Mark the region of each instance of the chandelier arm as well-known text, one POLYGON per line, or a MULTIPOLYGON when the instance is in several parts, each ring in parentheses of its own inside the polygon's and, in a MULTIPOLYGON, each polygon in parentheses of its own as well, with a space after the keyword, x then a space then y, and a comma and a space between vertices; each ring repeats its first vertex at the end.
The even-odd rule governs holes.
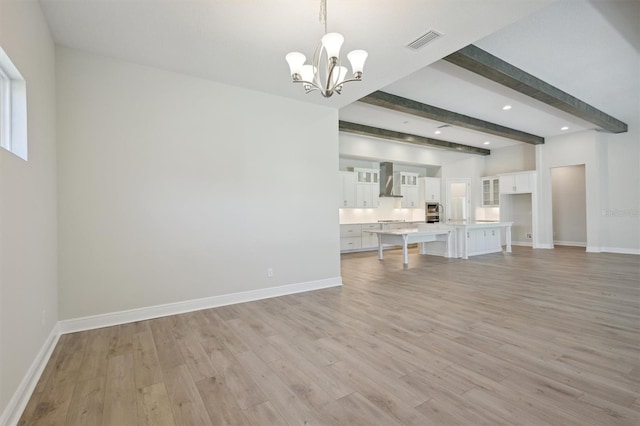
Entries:
POLYGON ((305 89, 305 92, 308 93, 316 90, 323 91, 324 89, 316 84, 315 82, 303 80, 299 79, 301 80, 293 80, 294 83, 302 83, 305 89), (311 88, 307 88, 307 86, 311 86, 311 88))
POLYGON ((327 93, 333 92, 335 88, 335 84, 333 82, 333 74, 337 64, 337 59, 331 59, 330 61, 329 68, 327 74, 326 89, 325 89, 327 93))
POLYGON ((352 79, 347 79, 342 81, 340 84, 341 85, 345 83, 357 81, 362 81, 361 79, 357 78, 350 78, 352 79))

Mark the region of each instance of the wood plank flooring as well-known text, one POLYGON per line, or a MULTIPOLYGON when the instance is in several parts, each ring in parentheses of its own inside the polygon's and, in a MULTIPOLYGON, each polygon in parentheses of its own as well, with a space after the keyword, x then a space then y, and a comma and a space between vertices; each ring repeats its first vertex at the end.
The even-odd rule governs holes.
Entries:
POLYGON ((401 266, 401 250, 388 250, 382 263, 373 252, 342 255, 343 287, 218 308, 62 336, 21 419, 20 425, 300 425, 304 424, 377 425, 640 425, 640 260, 638 256, 584 253, 584 249, 564 247, 544 251, 514 246, 514 253, 479 256, 466 261, 419 255, 413 249, 408 269, 401 266))

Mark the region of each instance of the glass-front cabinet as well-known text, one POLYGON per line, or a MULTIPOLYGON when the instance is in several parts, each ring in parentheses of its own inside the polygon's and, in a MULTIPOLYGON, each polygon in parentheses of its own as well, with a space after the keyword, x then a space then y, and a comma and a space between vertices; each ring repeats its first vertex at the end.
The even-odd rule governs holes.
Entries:
POLYGON ((486 177, 481 179, 482 185, 482 205, 486 207, 487 206, 499 206, 499 177, 486 177))
POLYGON ((379 171, 374 169, 355 169, 357 173, 357 183, 375 184, 379 184, 379 171))

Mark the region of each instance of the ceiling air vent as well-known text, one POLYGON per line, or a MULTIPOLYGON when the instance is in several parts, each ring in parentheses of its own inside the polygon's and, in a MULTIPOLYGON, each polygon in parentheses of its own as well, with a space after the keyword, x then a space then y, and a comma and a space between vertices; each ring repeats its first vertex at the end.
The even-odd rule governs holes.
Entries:
POLYGON ((442 34, 432 30, 430 30, 407 45, 407 47, 411 48, 416 50, 421 48, 425 45, 434 40, 442 36, 442 34))

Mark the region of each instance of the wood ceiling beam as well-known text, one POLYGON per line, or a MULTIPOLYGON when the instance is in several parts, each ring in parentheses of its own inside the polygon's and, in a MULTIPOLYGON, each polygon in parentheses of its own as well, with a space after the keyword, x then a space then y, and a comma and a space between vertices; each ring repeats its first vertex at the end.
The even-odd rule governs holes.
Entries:
POLYGON ((397 111, 444 123, 514 140, 531 144, 544 144, 544 138, 536 135, 531 134, 468 116, 429 105, 381 91, 376 91, 358 100, 361 102, 397 111))
POLYGON ((442 59, 528 96, 556 108, 594 124, 606 132, 619 133, 627 132, 628 128, 627 124, 607 114, 534 76, 483 50, 474 45, 470 45, 442 59))
POLYGON ((378 138, 413 144, 428 147, 434 147, 461 153, 468 153, 480 155, 490 155, 490 150, 482 148, 460 144, 452 142, 415 135, 354 123, 343 121, 339 121, 339 130, 344 132, 378 138))

